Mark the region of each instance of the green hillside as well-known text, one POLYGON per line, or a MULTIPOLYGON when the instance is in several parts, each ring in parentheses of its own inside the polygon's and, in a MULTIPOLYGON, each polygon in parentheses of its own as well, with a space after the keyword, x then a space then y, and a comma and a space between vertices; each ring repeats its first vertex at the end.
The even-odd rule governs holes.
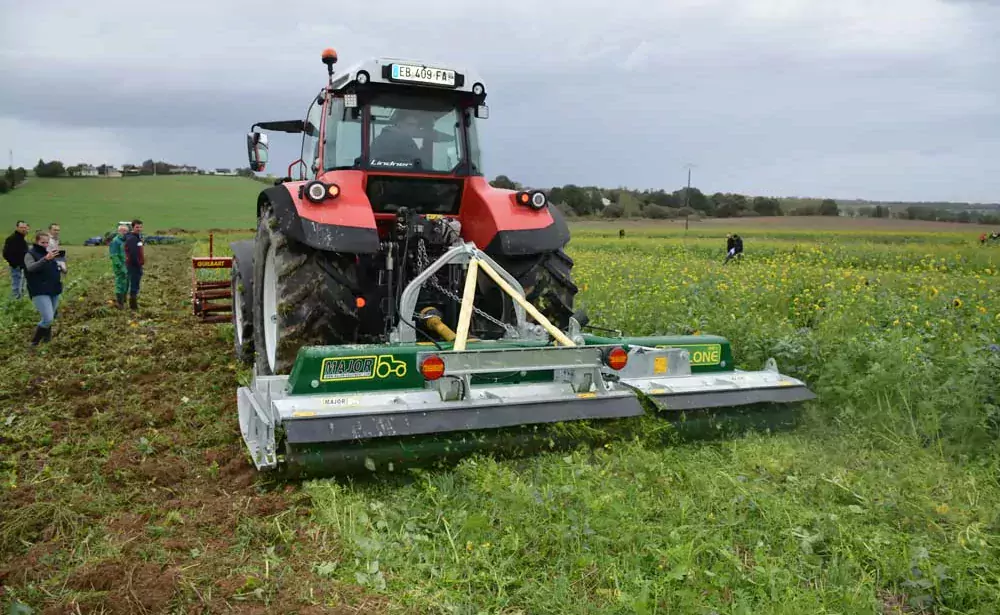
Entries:
POLYGON ((51 221, 61 224, 63 244, 80 244, 88 237, 99 235, 114 228, 116 221, 137 218, 143 219, 146 234, 154 234, 158 230, 176 229, 203 230, 214 228, 253 228, 255 223, 255 206, 258 193, 268 185, 251 179, 231 176, 145 176, 124 178, 66 178, 50 179, 32 178, 13 192, 0 196, 0 228, 5 236, 19 218, 26 220, 34 231, 48 226, 51 221))

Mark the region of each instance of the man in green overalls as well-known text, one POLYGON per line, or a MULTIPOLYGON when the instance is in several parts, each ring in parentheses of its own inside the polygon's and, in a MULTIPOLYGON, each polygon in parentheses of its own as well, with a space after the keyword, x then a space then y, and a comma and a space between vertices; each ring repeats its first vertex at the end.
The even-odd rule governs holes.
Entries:
POLYGON ((115 288, 116 304, 119 309, 124 309, 125 296, 128 291, 128 276, 125 263, 124 238, 129 229, 127 225, 120 223, 117 229, 117 233, 109 244, 109 251, 115 278, 115 288))

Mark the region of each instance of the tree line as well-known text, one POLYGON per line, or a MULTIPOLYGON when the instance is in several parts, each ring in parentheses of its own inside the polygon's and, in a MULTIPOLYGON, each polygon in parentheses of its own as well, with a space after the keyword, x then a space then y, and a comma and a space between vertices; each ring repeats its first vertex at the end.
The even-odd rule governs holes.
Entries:
MULTIPOLYGON (((206 172, 196 167, 148 159, 139 164, 122 164, 121 172, 125 175, 163 175, 174 174, 179 170, 186 173, 188 169, 193 169, 190 173, 204 174, 206 172)), ((83 167, 94 167, 99 175, 106 175, 109 168, 114 168, 107 164, 93 165, 83 162, 68 167, 61 161, 57 160, 45 161, 40 159, 33 169, 36 177, 52 178, 76 175, 83 167)), ((247 177, 254 177, 253 171, 247 167, 232 170, 237 175, 247 177)), ((213 169, 218 172, 231 173, 230 168, 213 169)))
MULTIPOLYGON (((716 217, 721 218, 767 216, 835 216, 885 218, 987 224, 1000 224, 1000 206, 994 205, 981 210, 967 204, 968 209, 958 209, 962 204, 912 204, 898 203, 891 207, 886 205, 856 206, 861 201, 846 201, 849 207, 831 198, 770 197, 717 192, 709 195, 694 187, 684 187, 670 192, 663 190, 637 190, 569 184, 543 189, 549 200, 568 216, 620 218, 682 219, 692 217, 716 217)), ((495 187, 517 190, 524 189, 523 185, 504 175, 499 175, 489 183, 495 187)))
MULTIPOLYGON (((806 213, 798 210, 786 211, 780 198, 717 192, 708 196, 696 187, 683 187, 671 192, 663 190, 635 190, 624 188, 607 189, 594 186, 578 186, 570 184, 545 190, 550 201, 569 216, 595 216, 609 218, 640 218, 669 219, 695 217, 724 217, 782 216, 788 214, 838 216, 840 212, 837 202, 831 199, 824 200, 815 208, 806 213)), ((500 175, 490 182, 495 187, 517 190, 525 188, 505 175, 500 175)))
POLYGON ((22 167, 14 168, 9 166, 3 175, 4 176, 0 176, 0 194, 4 194, 13 190, 19 185, 24 182, 27 176, 27 171, 22 167))

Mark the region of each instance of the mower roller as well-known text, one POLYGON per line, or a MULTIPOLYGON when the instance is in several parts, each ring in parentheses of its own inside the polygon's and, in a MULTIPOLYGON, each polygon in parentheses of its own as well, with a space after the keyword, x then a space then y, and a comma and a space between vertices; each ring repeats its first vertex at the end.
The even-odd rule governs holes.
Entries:
POLYGON ((798 403, 815 397, 801 380, 781 374, 771 358, 760 371, 737 370, 728 339, 712 335, 631 337, 590 325, 584 312, 574 309, 573 260, 563 251, 570 237, 564 218, 540 190, 501 190, 487 183, 480 168, 477 123, 488 116, 484 82, 468 71, 394 59, 368 59, 334 79, 335 51, 323 51, 330 81, 312 101, 305 120, 255 123, 247 137, 250 167, 261 172, 267 159, 268 139, 256 128, 303 134, 302 156, 288 167, 288 174, 258 196, 258 232, 252 241, 233 242, 231 285, 236 357, 253 365, 251 381, 237 390, 240 429, 256 468, 312 475, 401 466, 410 461, 445 458, 477 450, 533 449, 561 439, 576 443, 592 427, 653 418, 683 418, 688 412, 798 403))

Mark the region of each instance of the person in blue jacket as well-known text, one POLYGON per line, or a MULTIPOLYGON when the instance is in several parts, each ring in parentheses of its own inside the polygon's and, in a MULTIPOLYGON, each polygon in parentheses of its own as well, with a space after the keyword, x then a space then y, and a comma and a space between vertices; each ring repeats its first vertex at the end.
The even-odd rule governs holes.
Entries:
POLYGON ((131 224, 131 230, 125 237, 124 249, 125 255, 125 262, 129 284, 129 308, 134 311, 138 309, 137 298, 139 293, 144 264, 144 244, 142 235, 143 225, 142 220, 134 219, 131 224))
POLYGON ((49 235, 44 232, 37 232, 34 242, 25 255, 25 275, 28 294, 41 316, 31 343, 35 347, 41 342, 50 342, 52 336, 51 327, 57 314, 59 302, 62 291, 62 280, 61 271, 57 259, 60 254, 56 251, 49 251, 49 235))

